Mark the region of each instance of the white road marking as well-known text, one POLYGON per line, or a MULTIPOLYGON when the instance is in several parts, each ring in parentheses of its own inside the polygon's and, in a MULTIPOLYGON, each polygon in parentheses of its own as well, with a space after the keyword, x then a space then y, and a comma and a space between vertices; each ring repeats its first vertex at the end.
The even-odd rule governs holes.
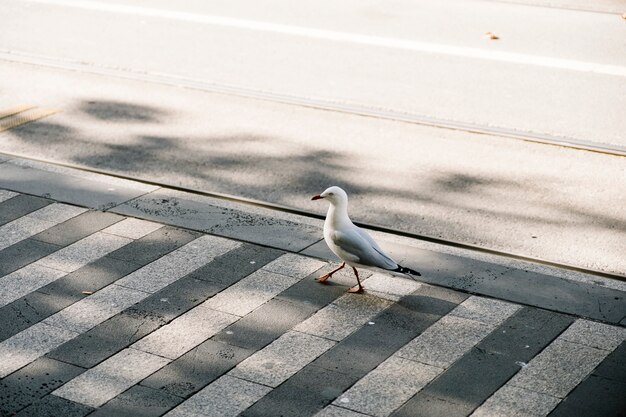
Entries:
POLYGON ((272 23, 162 9, 107 3, 95 1, 71 0, 28 0, 32 3, 44 4, 129 15, 160 18, 266 32, 371 46, 469 58, 552 68, 617 76, 626 77, 626 67, 582 61, 502 51, 498 51, 396 38, 382 37, 272 23))

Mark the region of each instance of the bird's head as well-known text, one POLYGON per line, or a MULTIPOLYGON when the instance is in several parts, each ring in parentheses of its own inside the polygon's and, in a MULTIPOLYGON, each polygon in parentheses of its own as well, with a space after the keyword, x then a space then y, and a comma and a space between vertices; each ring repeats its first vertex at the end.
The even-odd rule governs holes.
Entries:
POLYGON ((336 205, 344 203, 347 203, 348 198, 347 194, 344 190, 337 186, 333 186, 328 188, 320 194, 313 197, 312 196, 312 200, 324 199, 328 200, 331 204, 336 205))

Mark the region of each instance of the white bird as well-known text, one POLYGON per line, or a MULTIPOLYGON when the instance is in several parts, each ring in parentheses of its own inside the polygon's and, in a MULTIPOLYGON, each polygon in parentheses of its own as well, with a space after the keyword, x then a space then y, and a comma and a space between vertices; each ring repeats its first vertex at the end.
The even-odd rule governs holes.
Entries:
POLYGON ((322 193, 313 197, 312 200, 325 199, 329 201, 330 205, 324 224, 324 238, 328 246, 343 262, 338 268, 317 278, 317 282, 324 282, 347 264, 351 266, 357 279, 358 285, 349 289, 349 292, 358 293, 363 291, 356 266, 375 267, 391 271, 420 276, 419 272, 401 266, 389 256, 385 254, 378 244, 363 230, 353 224, 348 215, 348 197, 346 192, 338 186, 331 186, 322 193))

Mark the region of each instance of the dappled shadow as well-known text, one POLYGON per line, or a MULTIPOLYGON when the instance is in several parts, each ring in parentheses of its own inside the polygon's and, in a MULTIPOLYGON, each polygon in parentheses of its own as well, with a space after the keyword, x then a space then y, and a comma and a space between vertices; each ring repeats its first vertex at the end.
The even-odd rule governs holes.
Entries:
MULTIPOLYGON (((557 203, 546 194, 544 184, 526 181, 522 176, 472 172, 450 165, 435 171, 422 172, 417 168, 392 184, 384 177, 399 176, 392 165, 386 173, 384 165, 360 166, 361 161, 343 147, 307 145, 293 139, 268 135, 263 127, 253 131, 238 127, 204 136, 198 132, 192 137, 174 134, 172 129, 160 131, 172 111, 158 107, 118 101, 103 101, 94 99, 80 102, 75 106, 78 112, 97 123, 115 124, 115 134, 105 132, 101 138, 84 132, 78 125, 62 124, 51 118, 10 130, 9 134, 28 149, 47 148, 45 152, 60 160, 172 185, 251 198, 324 213, 327 205, 310 203, 310 196, 331 185, 339 185, 349 192, 351 199, 351 215, 355 221, 372 223, 416 233, 474 244, 509 245, 511 227, 516 227, 519 235, 523 227, 531 229, 533 225, 569 229, 569 233, 590 228, 614 233, 618 230, 626 230, 626 219, 603 210, 593 211, 585 210, 569 200, 561 199, 557 203), (382 177, 381 181, 369 182, 373 174, 382 177)), ((528 240, 535 231, 528 231, 528 240)))

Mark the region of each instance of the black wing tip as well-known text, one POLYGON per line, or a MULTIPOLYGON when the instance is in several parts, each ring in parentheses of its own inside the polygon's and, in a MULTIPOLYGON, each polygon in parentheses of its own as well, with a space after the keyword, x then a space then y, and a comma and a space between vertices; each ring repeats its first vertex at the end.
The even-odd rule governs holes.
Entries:
POLYGON ((421 273, 418 272, 409 268, 398 265, 398 267, 392 271, 397 272, 412 275, 417 276, 421 276, 421 273))

